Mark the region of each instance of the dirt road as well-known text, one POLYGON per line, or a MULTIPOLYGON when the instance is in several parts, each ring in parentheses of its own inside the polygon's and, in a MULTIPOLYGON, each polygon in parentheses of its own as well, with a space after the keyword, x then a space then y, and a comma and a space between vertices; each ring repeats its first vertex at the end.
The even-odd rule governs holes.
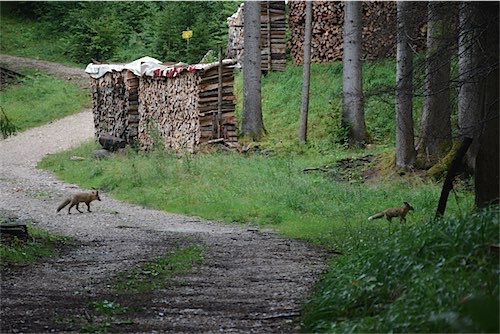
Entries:
MULTIPOLYGON (((56 214, 55 209, 65 195, 79 190, 77 186, 60 182, 51 174, 37 169, 36 164, 44 155, 66 149, 94 136, 91 112, 87 110, 83 112, 35 129, 30 130, 0 142, 0 210, 8 210, 22 218, 33 219, 39 227, 75 238, 75 246, 64 251, 61 256, 34 265, 2 271, 1 283, 0 333, 31 332, 79 332, 86 328, 103 328, 111 332, 132 333, 140 332, 195 333, 229 332, 260 333, 288 333, 297 331, 300 306, 325 267, 326 253, 300 241, 283 239, 271 231, 257 230, 238 225, 230 225, 148 209, 115 200, 103 194, 101 202, 94 202, 92 213, 68 215, 62 212, 56 214), (133 268, 152 258, 176 247, 190 244, 201 245, 205 250, 205 260, 188 275, 176 278, 168 288, 145 294, 113 294, 108 285, 116 273, 133 268), (108 319, 98 318, 89 313, 89 304, 97 301, 112 301, 127 308, 127 313, 108 319)), ((83 75, 74 69, 43 61, 46 70, 83 75)), ((17 59, 0 55, 0 62, 6 63, 17 59)), ((37 66, 37 61, 22 60, 30 66, 37 66)))

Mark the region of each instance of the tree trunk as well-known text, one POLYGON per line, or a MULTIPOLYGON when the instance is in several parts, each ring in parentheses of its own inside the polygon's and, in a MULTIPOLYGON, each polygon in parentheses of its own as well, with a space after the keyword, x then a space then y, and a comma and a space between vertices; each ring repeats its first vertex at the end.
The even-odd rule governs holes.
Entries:
POLYGON ((358 1, 345 1, 345 7, 344 32, 343 39, 344 43, 343 66, 343 124, 349 128, 349 144, 356 146, 363 146, 366 138, 366 131, 363 106, 362 73, 362 64, 361 55, 362 41, 361 37, 362 23, 362 2, 358 1))
POLYGON ((431 1, 428 4, 428 21, 427 44, 424 111, 422 116, 420 140, 417 146, 418 155, 422 160, 423 167, 429 167, 433 165, 443 157, 448 151, 451 145, 451 116, 450 87, 451 49, 450 45, 453 41, 453 12, 454 4, 431 1))
POLYGON ((480 62, 481 66, 479 72, 482 110, 484 115, 482 121, 483 126, 482 133, 479 140, 480 146, 476 160, 475 187, 475 202, 478 207, 484 207, 494 203, 499 205, 499 87, 499 3, 497 2, 482 2, 477 4, 479 5, 480 21, 485 23, 485 27, 481 31, 480 44, 483 48, 480 62))
POLYGON ((458 124, 461 138, 469 137, 473 138, 473 142, 467 153, 465 160, 466 165, 472 172, 475 168, 475 160, 479 147, 479 143, 481 112, 481 107, 479 101, 480 96, 478 76, 478 71, 480 47, 478 39, 480 35, 480 24, 478 14, 478 4, 474 2, 464 2, 460 3, 459 22, 458 59, 459 84, 458 82, 458 124))
POLYGON ((412 3, 405 1, 397 1, 397 48, 396 101, 396 166, 400 168, 408 169, 414 166, 416 159, 416 155, 414 139, 413 110, 412 112, 413 96, 413 77, 412 73, 413 69, 413 51, 410 44, 413 30, 411 12, 412 3))
POLYGON ((307 125, 309 102, 310 74, 311 50, 312 21, 312 1, 306 1, 306 17, 305 26, 304 49, 303 79, 302 96, 302 100, 300 116, 299 137, 299 144, 305 144, 307 139, 307 125))
POLYGON ((244 56, 243 67, 244 89, 244 95, 242 121, 242 133, 243 137, 256 141, 260 140, 264 131, 261 106, 261 57, 260 44, 261 26, 260 11, 261 5, 259 1, 245 1, 244 10, 244 56))

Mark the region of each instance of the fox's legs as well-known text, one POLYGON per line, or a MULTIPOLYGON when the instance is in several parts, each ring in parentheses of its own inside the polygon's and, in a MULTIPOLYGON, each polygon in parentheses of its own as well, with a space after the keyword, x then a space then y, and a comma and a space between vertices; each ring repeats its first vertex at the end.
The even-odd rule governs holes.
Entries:
POLYGON ((84 212, 80 210, 79 207, 79 203, 77 203, 76 206, 76 210, 81 213, 82 213, 84 212))
POLYGON ((86 203, 88 212, 91 212, 90 207, 90 202, 88 203, 86 203))

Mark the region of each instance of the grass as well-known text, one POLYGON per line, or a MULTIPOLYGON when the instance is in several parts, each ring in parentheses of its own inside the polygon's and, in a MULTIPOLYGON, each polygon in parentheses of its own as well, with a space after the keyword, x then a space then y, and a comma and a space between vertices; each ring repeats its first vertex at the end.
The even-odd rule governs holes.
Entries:
POLYGON ((27 70, 26 75, 21 84, 10 85, 5 89, 0 92, 0 105, 10 121, 19 131, 42 125, 80 111, 84 108, 90 106, 90 96, 77 85, 53 77, 38 71, 31 70, 27 70))
POLYGON ((146 263, 141 267, 128 272, 123 272, 117 275, 114 281, 114 290, 118 292, 137 293, 143 293, 166 288, 171 278, 176 275, 180 275, 188 273, 197 264, 203 262, 203 250, 197 246, 188 246, 175 249, 166 254, 146 263))
POLYGON ((33 225, 28 225, 28 232, 32 239, 25 242, 15 238, 8 242, 2 242, 0 245, 0 267, 16 265, 24 265, 36 262, 45 258, 57 256, 59 253, 58 249, 60 245, 69 243, 69 238, 49 233, 45 231, 32 226, 33 225))
MULTIPOLYGON (((301 66, 287 64, 287 70, 283 72, 271 72, 262 78, 262 101, 263 119, 267 134, 261 144, 297 152, 297 146, 303 70, 301 66)), ((345 130, 341 129, 342 105, 342 62, 336 62, 329 64, 312 64, 308 124, 308 152, 315 150, 323 154, 337 149, 345 134, 345 130)), ((363 64, 365 98, 364 107, 367 129, 369 140, 379 145, 393 145, 395 136, 394 121, 387 121, 395 118, 395 103, 394 94, 395 72, 395 63, 393 59, 374 62, 367 62, 363 64)), ((235 96, 243 96, 243 88, 242 75, 238 73, 235 80, 235 96)), ((417 125, 421 113, 422 98, 415 98, 414 103, 415 120, 417 125)), ((241 115, 242 103, 241 98, 237 104, 237 113, 241 115)))
MULTIPOLYGON (((315 161, 309 156, 281 154, 268 155, 252 154, 245 156, 234 153, 221 152, 204 155, 180 156, 158 151, 147 155, 129 150, 127 154, 107 160, 94 160, 90 155, 97 145, 89 143, 77 149, 48 156, 41 162, 40 167, 51 170, 67 182, 80 184, 88 188, 95 187, 111 193, 117 198, 163 210, 225 221, 271 226, 290 237, 304 239, 331 248, 338 248, 337 241, 338 235, 355 226, 374 227, 386 230, 390 226, 383 220, 368 222, 367 217, 389 206, 402 206, 403 201, 409 201, 417 209, 408 216, 409 224, 416 224, 426 220, 433 215, 441 187, 434 182, 412 177, 387 178, 365 183, 358 182, 340 183, 319 173, 304 173, 303 169, 315 161), (86 157, 82 162, 69 160, 72 155, 86 157)), ((455 200, 450 202, 447 212, 451 215, 469 211, 473 204, 472 196, 466 192, 458 191, 455 200)), ((330 156, 331 162, 324 157, 322 163, 331 164, 338 158, 330 156)))
POLYGON ((0 53, 58 62, 75 66, 83 66, 80 64, 75 64, 74 62, 68 61, 66 56, 67 46, 64 38, 48 30, 43 22, 27 18, 22 18, 22 15, 11 15, 10 11, 12 6, 8 4, 1 4, 0 25, 1 36, 0 41, 0 53))

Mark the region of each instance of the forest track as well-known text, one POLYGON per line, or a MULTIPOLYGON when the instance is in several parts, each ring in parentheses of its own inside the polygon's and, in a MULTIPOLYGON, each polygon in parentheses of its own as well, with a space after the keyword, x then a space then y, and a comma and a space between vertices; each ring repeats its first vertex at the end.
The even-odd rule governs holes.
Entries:
MULTIPOLYGON (((141 332, 188 333, 238 332, 245 333, 288 333, 298 331, 300 307, 323 271, 328 255, 325 251, 304 242, 282 238, 272 231, 225 224, 145 208, 113 199, 105 194, 101 194, 102 202, 92 203, 93 213, 74 214, 56 213, 55 209, 67 194, 80 190, 78 186, 59 181, 50 173, 36 168, 37 162, 47 154, 67 149, 93 137, 92 113, 88 110, 0 141, 0 210, 8 211, 24 219, 33 219, 38 227, 74 238, 74 245, 64 250, 60 256, 32 265, 3 269, 1 280, 0 333, 18 333, 80 332, 85 326, 104 326, 110 332, 133 333, 141 332), (142 263, 176 248, 194 244, 204 248, 204 261, 187 275, 175 278, 167 288, 144 294, 117 294, 110 290, 110 282, 116 274, 138 266, 142 263), (127 312, 110 320, 93 316, 89 310, 90 302, 113 301, 127 308, 127 312)), ((54 73, 61 69, 60 76, 65 77, 69 73, 84 80, 83 70, 24 58, 22 63, 54 73)), ((0 56, 0 63, 19 62, 19 57, 0 56)))

